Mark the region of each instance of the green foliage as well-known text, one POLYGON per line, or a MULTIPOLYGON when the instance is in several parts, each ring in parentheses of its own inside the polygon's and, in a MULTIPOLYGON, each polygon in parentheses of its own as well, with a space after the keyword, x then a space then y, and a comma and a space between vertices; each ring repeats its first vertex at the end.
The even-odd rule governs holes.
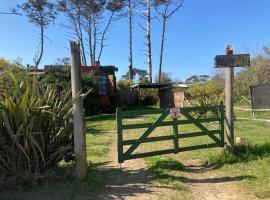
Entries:
MULTIPOLYGON (((133 80, 134 78, 133 82, 136 82, 136 76, 138 76, 138 82, 141 83, 147 83, 148 81, 147 77, 148 73, 146 70, 139 69, 135 68, 133 68, 132 70, 133 76, 133 80)), ((129 71, 125 73, 127 74, 122 75, 122 79, 128 80, 129 78, 129 72, 129 71)))
POLYGON ((103 186, 105 181, 103 180, 105 179, 104 175, 97 171, 98 170, 92 169, 91 168, 87 170, 86 182, 88 187, 90 187, 90 189, 97 189, 99 187, 103 186))
MULTIPOLYGON (((167 84, 167 83, 171 83, 172 81, 171 75, 170 74, 165 72, 161 72, 161 74, 160 83, 167 84)), ((159 76, 158 74, 155 78, 155 82, 158 83, 159 83, 159 76)))
POLYGON ((186 79, 186 83, 192 84, 195 83, 206 83, 210 78, 210 76, 206 75, 198 75, 200 76, 196 75, 192 75, 192 76, 186 79))
POLYGON ((8 89, 4 89, 0 98, 0 178, 4 179, 15 176, 25 176, 30 177, 34 174, 37 174, 47 169, 56 167, 65 155, 72 154, 73 150, 73 141, 72 107, 74 99, 72 99, 70 90, 63 93, 65 94, 60 96, 55 87, 40 85, 35 79, 31 82, 24 80, 18 80, 14 76, 12 82, 14 90, 10 95, 8 89))
POLYGON ((146 160, 148 161, 148 165, 152 167, 150 168, 160 169, 177 170, 185 170, 186 168, 183 164, 178 161, 171 158, 163 158, 157 157, 153 157, 146 160))
POLYGON ((246 68, 237 74, 236 74, 234 83, 234 87, 235 101, 241 100, 242 96, 247 97, 249 97, 249 86, 254 85, 265 84, 269 84, 270 82, 270 65, 269 48, 265 47, 263 48, 264 52, 262 55, 258 55, 251 60, 251 66, 247 68, 246 68))
POLYGON ((16 60, 16 61, 12 63, 4 59, 0 59, 0 88, 2 89, 6 88, 10 90, 11 92, 13 89, 14 84, 13 86, 11 79, 11 75, 15 76, 18 80, 30 78, 25 67, 24 69, 23 67, 20 60, 16 60))
MULTIPOLYGON (((97 84, 96 84, 98 77, 96 77, 93 73, 89 72, 90 73, 82 73, 82 83, 83 91, 84 93, 89 92, 87 96, 84 99, 84 104, 85 114, 88 115, 92 114, 97 112, 98 106, 96 102, 99 97, 98 92, 97 84)), ((70 88, 71 88, 71 71, 70 66, 65 66, 61 67, 48 67, 47 69, 47 73, 46 75, 41 77, 40 80, 43 84, 46 84, 55 85, 62 90, 66 90, 70 88)))
POLYGON ((122 79, 118 81, 117 84, 118 88, 122 90, 130 90, 130 88, 133 84, 133 81, 126 79, 122 79))
POLYGON ((201 105, 212 104, 217 104, 224 99, 224 92, 223 88, 218 87, 218 85, 217 85, 212 82, 207 82, 205 83, 196 83, 190 86, 186 93, 187 98, 188 98, 197 102, 201 105))
POLYGON ((270 143, 264 143, 266 144, 256 145, 249 144, 245 145, 239 145, 235 147, 235 151, 234 154, 230 154, 224 151, 222 154, 218 154, 210 156, 206 158, 205 163, 213 166, 219 167, 222 166, 226 164, 232 164, 242 162, 247 162, 264 158, 265 157, 270 157, 270 143))

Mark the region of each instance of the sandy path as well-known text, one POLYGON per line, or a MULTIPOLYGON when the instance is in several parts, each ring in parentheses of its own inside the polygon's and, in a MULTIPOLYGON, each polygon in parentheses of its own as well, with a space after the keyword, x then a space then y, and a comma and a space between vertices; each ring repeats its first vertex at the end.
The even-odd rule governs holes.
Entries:
POLYGON ((190 199, 197 200, 259 200, 255 195, 245 193, 239 190, 236 185, 237 181, 234 177, 230 177, 223 174, 222 173, 218 173, 204 166, 199 165, 197 161, 193 164, 190 164, 190 160, 188 165, 188 169, 192 172, 186 173, 187 179, 183 181, 189 185, 190 195, 190 199))

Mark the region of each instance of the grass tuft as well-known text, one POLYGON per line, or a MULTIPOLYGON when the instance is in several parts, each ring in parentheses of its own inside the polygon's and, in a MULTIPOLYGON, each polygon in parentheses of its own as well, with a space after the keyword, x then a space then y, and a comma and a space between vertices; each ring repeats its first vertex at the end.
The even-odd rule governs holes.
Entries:
POLYGON ((185 170, 186 168, 182 163, 178 161, 171 158, 163 158, 157 157, 147 158, 148 164, 149 167, 153 169, 158 169, 175 170, 185 170))
POLYGON ((236 146, 235 149, 234 154, 230 154, 224 151, 224 152, 220 154, 212 155, 206 158, 204 162, 209 165, 217 167, 220 167, 224 165, 237 163, 242 162, 249 162, 255 160, 261 159, 266 157, 270 157, 270 143, 264 143, 266 144, 258 145, 260 144, 255 145, 249 144, 236 146))
POLYGON ((86 183, 90 190, 91 189, 95 189, 99 188, 103 186, 105 182, 105 178, 103 174, 94 169, 89 169, 87 172, 86 183))

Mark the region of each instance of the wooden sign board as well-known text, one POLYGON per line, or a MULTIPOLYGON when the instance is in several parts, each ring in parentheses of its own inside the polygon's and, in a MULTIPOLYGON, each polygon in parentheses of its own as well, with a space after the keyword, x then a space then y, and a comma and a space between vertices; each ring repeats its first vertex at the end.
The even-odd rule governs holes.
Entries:
POLYGON ((251 98, 252 109, 270 109, 270 84, 266 84, 262 85, 250 86, 251 98))
POLYGON ((217 55, 215 58, 215 64, 216 68, 233 67, 245 67, 250 66, 250 54, 236 54, 234 55, 217 55))

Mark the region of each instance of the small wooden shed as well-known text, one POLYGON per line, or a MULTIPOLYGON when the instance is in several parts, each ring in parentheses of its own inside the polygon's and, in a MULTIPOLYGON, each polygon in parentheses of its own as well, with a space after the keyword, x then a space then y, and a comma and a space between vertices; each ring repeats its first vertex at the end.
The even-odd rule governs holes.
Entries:
POLYGON ((141 90, 142 89, 150 89, 148 88, 154 89, 158 89, 158 94, 157 107, 160 108, 182 108, 184 105, 185 92, 188 88, 188 86, 184 84, 167 84, 151 83, 148 83, 144 84, 136 84, 130 87, 133 89, 141 90))

